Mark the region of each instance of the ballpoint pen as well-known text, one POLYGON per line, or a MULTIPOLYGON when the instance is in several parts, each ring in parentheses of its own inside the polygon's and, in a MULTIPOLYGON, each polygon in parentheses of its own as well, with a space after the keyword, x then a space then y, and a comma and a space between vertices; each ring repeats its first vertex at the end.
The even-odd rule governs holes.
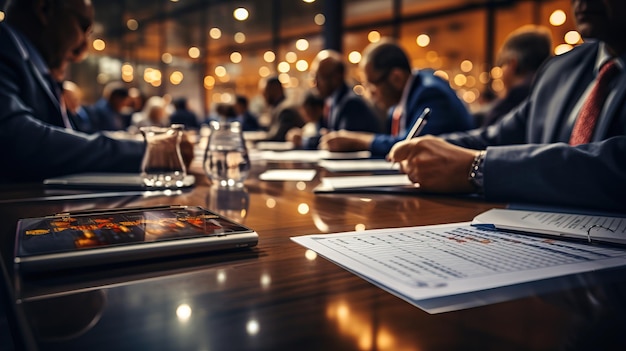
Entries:
POLYGON ((409 140, 419 135, 423 129, 427 122, 431 111, 430 108, 426 107, 413 125, 406 137, 405 140, 409 140))
MULTIPOLYGON (((411 140, 413 138, 419 135, 423 129, 427 122, 430 115, 431 109, 427 107, 422 111, 422 112, 413 125, 411 129, 408 133, 405 139, 405 141, 411 140)), ((392 168, 395 166, 396 162, 392 162, 392 168)))

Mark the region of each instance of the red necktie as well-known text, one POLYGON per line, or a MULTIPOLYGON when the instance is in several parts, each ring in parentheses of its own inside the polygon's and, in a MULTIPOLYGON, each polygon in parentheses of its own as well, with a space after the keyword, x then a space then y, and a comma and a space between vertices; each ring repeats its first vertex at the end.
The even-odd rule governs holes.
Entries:
POLYGON ((596 83, 583 105, 574 126, 570 139, 569 144, 573 146, 590 142, 592 137, 595 126, 601 112, 606 99, 610 93, 609 84, 617 74, 619 70, 615 60, 612 60, 603 65, 599 72, 596 83))
POLYGON ((392 114, 391 129, 391 135, 394 136, 398 136, 400 132, 400 122, 402 115, 403 110, 402 106, 397 106, 394 110, 392 114))
POLYGON ((331 114, 332 110, 332 103, 330 100, 326 100, 324 104, 323 109, 323 115, 324 121, 323 125, 325 128, 332 129, 330 123, 331 114))

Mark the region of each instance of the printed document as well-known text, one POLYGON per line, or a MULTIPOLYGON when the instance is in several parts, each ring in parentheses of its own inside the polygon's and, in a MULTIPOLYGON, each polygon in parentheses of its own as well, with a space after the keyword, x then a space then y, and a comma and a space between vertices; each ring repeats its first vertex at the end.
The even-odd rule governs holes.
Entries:
POLYGON ((471 295, 488 290, 574 274, 594 271, 607 268, 626 266, 626 249, 557 240, 472 227, 469 222, 430 226, 385 229, 322 235, 293 236, 292 240, 352 272, 430 313, 435 313, 474 306, 513 298, 497 294, 497 300, 471 299, 471 295), (462 301, 455 306, 429 308, 428 304, 434 300, 459 296, 462 301))

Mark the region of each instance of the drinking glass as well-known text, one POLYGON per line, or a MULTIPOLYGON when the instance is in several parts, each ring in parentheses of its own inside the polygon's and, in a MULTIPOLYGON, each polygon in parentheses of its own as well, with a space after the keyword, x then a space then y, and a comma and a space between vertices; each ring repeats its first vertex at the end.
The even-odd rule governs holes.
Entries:
POLYGON ((183 133, 184 125, 180 124, 174 124, 169 127, 157 127, 153 126, 145 127, 141 127, 140 130, 144 138, 146 146, 141 168, 141 176, 145 185, 148 187, 171 188, 182 187, 187 171, 181 153, 180 146, 183 133))
POLYGON ((241 187, 249 174, 251 166, 249 157, 245 142, 243 138, 241 123, 237 122, 221 122, 213 121, 209 124, 210 128, 210 132, 203 163, 204 169, 207 175, 215 185, 226 187, 241 187))

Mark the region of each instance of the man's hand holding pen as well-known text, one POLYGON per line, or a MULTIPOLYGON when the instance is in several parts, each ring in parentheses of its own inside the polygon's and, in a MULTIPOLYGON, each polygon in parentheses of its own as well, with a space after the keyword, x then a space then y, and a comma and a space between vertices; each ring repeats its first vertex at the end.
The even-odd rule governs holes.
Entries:
POLYGON ((474 159, 478 151, 464 148, 451 144, 440 138, 429 135, 405 140, 394 145, 387 157, 389 162, 400 162, 402 172, 406 173, 411 181, 420 184, 420 189, 427 192, 446 193, 452 192, 461 193, 466 193, 474 191, 474 187, 467 177, 474 159))

